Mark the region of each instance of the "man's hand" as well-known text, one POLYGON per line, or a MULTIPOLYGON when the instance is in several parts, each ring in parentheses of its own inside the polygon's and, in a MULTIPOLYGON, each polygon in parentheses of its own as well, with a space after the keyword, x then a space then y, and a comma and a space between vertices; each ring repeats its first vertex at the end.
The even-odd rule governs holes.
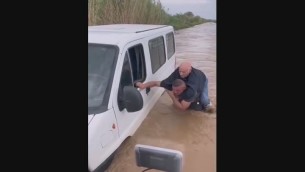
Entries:
POLYGON ((171 98, 179 99, 178 95, 175 95, 173 92, 173 91, 166 90, 166 91, 169 95, 171 98))
POLYGON ((178 97, 176 96, 175 95, 172 91, 166 90, 166 91, 171 98, 174 104, 174 106, 181 110, 185 110, 190 106, 190 102, 187 102, 183 100, 180 102, 178 97))
POLYGON ((142 90, 146 88, 145 84, 141 83, 142 82, 137 82, 135 85, 142 90))
POLYGON ((178 101, 178 97, 174 95, 175 94, 171 91, 167 90, 166 91, 173 101, 175 100, 173 99, 177 99, 178 101))
POLYGON ((151 82, 147 82, 144 84, 140 82, 137 82, 135 85, 142 90, 143 89, 154 87, 160 87, 160 82, 162 81, 149 81, 151 82))

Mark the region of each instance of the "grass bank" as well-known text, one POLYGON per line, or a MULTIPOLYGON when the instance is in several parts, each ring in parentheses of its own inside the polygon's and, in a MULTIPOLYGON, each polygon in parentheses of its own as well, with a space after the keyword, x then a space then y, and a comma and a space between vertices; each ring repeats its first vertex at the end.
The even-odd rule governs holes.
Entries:
POLYGON ((205 19, 198 16, 194 16, 192 12, 187 12, 183 14, 170 15, 165 12, 164 8, 161 3, 157 0, 88 0, 88 25, 95 25, 110 24, 123 23, 130 24, 128 23, 141 24, 159 24, 172 25, 176 30, 190 27, 207 22, 215 22, 217 21, 209 20, 205 19))

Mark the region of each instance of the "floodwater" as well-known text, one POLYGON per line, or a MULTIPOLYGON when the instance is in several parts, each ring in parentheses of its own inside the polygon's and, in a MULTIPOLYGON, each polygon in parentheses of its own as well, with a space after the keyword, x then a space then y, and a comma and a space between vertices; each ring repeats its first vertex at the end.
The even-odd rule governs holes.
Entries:
MULTIPOLYGON (((190 110, 183 112, 178 110, 173 107, 170 97, 165 92, 161 97, 133 136, 127 139, 119 148, 111 166, 108 168, 107 172, 140 172, 147 168, 139 167, 136 164, 134 146, 137 144, 141 144, 177 150, 183 152, 183 172, 216 172, 216 112, 212 114, 190 110)), ((209 79, 209 96, 214 106, 216 106, 216 23, 206 23, 190 28, 180 30, 175 32, 176 44, 177 67, 183 60, 189 60, 195 68, 202 70, 209 79)), ((158 170, 149 170, 149 172, 158 172, 158 170)))

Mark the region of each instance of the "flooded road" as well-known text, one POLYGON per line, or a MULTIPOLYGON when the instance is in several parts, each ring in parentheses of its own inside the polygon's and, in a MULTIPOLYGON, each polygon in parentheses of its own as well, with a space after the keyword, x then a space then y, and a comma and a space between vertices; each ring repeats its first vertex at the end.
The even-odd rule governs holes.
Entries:
MULTIPOLYGON (((178 150, 183 153, 183 172, 216 172, 216 113, 210 114, 202 112, 192 111, 181 112, 173 107, 170 97, 165 92, 161 97, 133 136, 125 141, 118 150, 112 164, 106 172, 140 172, 146 168, 136 166, 134 147, 137 144, 142 144, 178 150)), ((176 46, 177 67, 183 60, 189 60, 195 68, 202 70, 209 79, 209 96, 214 106, 216 106, 216 23, 207 23, 190 28, 181 30, 175 32, 176 46)), ((158 170, 149 170, 149 172, 158 172, 158 170)))

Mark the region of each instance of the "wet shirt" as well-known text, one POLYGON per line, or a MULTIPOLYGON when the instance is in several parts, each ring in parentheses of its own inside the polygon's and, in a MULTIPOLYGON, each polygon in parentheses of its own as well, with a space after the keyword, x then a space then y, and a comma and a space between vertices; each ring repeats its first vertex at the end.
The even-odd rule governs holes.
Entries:
POLYGON ((183 80, 186 84, 188 86, 193 88, 197 93, 201 94, 201 93, 203 90, 204 83, 206 82, 206 75, 201 71, 192 67, 191 73, 190 73, 188 77, 184 78, 181 78, 179 72, 179 68, 176 68, 176 69, 169 77, 164 80, 161 81, 160 86, 163 87, 168 90, 172 91, 172 84, 175 79, 179 79, 183 80))
POLYGON ((206 82, 206 78, 205 74, 201 71, 192 67, 192 70, 188 77, 184 78, 181 78, 179 72, 179 68, 178 68, 167 78, 161 81, 160 86, 168 90, 172 91, 172 84, 175 79, 179 79, 183 80, 186 84, 187 85, 187 89, 179 96, 179 100, 180 102, 183 100, 189 102, 191 102, 189 109, 199 110, 203 109, 202 108, 201 104, 197 104, 197 102, 200 102, 200 96, 203 90, 204 84, 206 82))
POLYGON ((187 87, 179 96, 179 102, 181 102, 183 100, 187 102, 194 102, 197 98, 198 96, 196 91, 191 87, 187 86, 187 87))
POLYGON ((199 111, 203 110, 203 106, 201 104, 199 98, 200 100, 200 98, 197 92, 191 87, 187 87, 187 88, 179 97, 179 102, 181 102, 183 100, 187 102, 190 102, 191 103, 189 107, 188 108, 188 109, 199 110, 199 111))

